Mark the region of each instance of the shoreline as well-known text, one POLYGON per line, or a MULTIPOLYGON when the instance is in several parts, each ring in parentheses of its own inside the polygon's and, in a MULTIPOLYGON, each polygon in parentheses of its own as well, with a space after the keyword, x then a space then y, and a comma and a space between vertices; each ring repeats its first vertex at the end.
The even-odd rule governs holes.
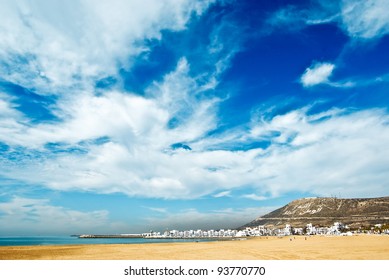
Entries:
POLYGON ((354 236, 317 236, 261 237, 248 238, 244 240, 229 240, 206 242, 188 242, 182 243, 178 242, 164 243, 132 244, 104 244, 82 245, 47 245, 25 246, 0 246, 0 260, 251 260, 255 259, 268 260, 389 260, 389 235, 356 235, 354 236))

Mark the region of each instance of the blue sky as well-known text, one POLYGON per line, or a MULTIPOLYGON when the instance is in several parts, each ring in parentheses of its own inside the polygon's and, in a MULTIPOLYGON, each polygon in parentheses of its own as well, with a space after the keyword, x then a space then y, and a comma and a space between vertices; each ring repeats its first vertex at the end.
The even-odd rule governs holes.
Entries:
POLYGON ((295 199, 312 196, 361 197, 387 196, 389 183, 389 0, 345 1, 192 1, 187 0, 147 1, 42 1, 0 1, 0 201, 0 235, 16 235, 143 232, 153 230, 203 228, 233 228, 244 224, 295 199))

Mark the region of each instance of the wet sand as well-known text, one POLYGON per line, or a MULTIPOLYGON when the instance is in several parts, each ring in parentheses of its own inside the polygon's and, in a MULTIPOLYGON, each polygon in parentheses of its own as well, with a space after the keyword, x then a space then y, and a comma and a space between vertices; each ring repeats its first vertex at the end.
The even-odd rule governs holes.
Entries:
POLYGON ((302 236, 290 237, 257 237, 244 240, 227 241, 178 243, 103 245, 67 245, 45 246, 8 246, 0 247, 0 260, 7 260, 17 259, 32 260, 139 260, 253 260, 257 259, 264 260, 382 260, 389 260, 389 235, 384 236, 376 235, 360 235, 358 236, 320 236, 306 237, 302 236))

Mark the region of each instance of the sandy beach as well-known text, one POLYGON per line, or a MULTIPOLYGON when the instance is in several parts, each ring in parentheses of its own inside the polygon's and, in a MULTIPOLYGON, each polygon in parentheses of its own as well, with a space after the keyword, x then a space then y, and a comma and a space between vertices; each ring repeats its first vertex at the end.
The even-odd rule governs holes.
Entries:
POLYGON ((205 242, 145 244, 101 245, 68 245, 46 246, 8 246, 0 247, 0 259, 5 260, 19 259, 30 260, 144 260, 251 260, 255 259, 270 260, 338 260, 342 259, 351 260, 389 260, 389 236, 369 235, 362 235, 358 236, 320 236, 306 237, 302 236, 290 237, 257 237, 244 240, 205 242))

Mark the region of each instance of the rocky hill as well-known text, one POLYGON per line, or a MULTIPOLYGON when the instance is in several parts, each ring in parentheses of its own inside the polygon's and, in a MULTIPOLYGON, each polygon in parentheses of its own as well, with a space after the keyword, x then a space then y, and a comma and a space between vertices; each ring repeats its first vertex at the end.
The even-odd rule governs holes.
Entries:
POLYGON ((277 227, 283 227, 286 223, 290 224, 294 227, 304 227, 308 223, 319 226, 329 226, 336 222, 341 222, 353 228, 366 227, 377 224, 389 224, 389 197, 383 197, 379 198, 367 198, 349 199, 327 198, 305 198, 294 201, 270 213, 260 217, 245 225, 239 228, 252 227, 263 225, 277 227))

